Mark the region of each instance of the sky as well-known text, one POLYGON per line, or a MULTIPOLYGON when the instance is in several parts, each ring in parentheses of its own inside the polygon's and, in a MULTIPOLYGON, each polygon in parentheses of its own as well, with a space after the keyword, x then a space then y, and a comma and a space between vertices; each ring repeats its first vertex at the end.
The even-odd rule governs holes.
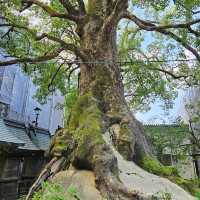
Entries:
POLYGON ((145 124, 170 124, 179 116, 185 117, 184 116, 184 99, 185 93, 183 90, 179 90, 178 93, 178 97, 174 100, 174 104, 173 108, 169 110, 169 114, 167 116, 166 114, 164 110, 163 110, 161 106, 162 102, 161 101, 157 101, 153 104, 151 105, 151 109, 147 112, 140 112, 136 113, 136 118, 140 121, 145 124))
MULTIPOLYGON (((187 115, 185 109, 184 109, 186 93, 187 93, 186 90, 178 90, 178 95, 176 99, 174 100, 174 104, 173 108, 169 110, 168 115, 166 115, 166 113, 163 109, 161 105, 164 103, 158 100, 155 103, 151 104, 151 108, 149 111, 145 112, 137 112, 135 115, 138 120, 145 124, 170 124, 175 121, 176 118, 180 116, 186 121, 187 119, 187 115)), ((143 44, 142 43, 143 50, 147 49, 147 46, 152 42, 153 38, 151 34, 151 32, 145 34, 145 36, 143 44)), ((146 14, 143 9, 135 8, 134 7, 134 12, 139 16, 142 18, 147 19, 146 14)), ((193 59, 194 57, 190 52, 186 50, 185 52, 186 56, 190 59, 193 59)), ((174 3, 175 2, 171 1, 171 6, 168 10, 173 10, 174 3)))

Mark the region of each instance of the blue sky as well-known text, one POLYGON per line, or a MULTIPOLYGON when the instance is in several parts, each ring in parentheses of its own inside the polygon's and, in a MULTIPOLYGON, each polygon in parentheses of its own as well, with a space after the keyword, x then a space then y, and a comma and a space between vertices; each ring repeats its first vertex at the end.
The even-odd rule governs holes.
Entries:
POLYGON ((162 102, 161 101, 157 101, 153 104, 151 105, 151 109, 147 112, 140 112, 136 113, 136 118, 142 122, 146 124, 147 123, 151 124, 154 123, 161 124, 159 123, 164 123, 168 124, 173 122, 177 117, 184 114, 183 112, 183 108, 184 102, 183 103, 184 95, 185 95, 183 90, 179 90, 178 93, 178 97, 174 100, 174 104, 173 109, 170 109, 168 115, 166 115, 164 110, 163 110, 161 106, 162 102))
MULTIPOLYGON (((149 111, 145 112, 137 112, 136 114, 136 118, 142 122, 151 124, 154 123, 160 124, 161 123, 172 123, 178 116, 183 115, 183 110, 184 104, 183 100, 184 96, 184 91, 182 90, 178 90, 178 97, 174 100, 174 104, 173 108, 169 110, 168 115, 166 113, 163 109, 161 105, 164 103, 158 100, 153 104, 151 104, 151 108, 149 111)), ((147 46, 152 42, 153 38, 150 32, 146 33, 145 34, 144 41, 142 45, 143 49, 143 50, 147 49, 147 46)), ((137 8, 134 11, 140 16, 143 18, 147 18, 145 16, 144 10, 137 8)))

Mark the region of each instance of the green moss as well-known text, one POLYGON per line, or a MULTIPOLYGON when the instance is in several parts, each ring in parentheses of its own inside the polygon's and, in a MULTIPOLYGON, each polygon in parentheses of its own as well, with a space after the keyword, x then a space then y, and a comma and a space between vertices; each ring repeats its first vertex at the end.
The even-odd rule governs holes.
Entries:
POLYGON ((142 167, 146 170, 154 174, 168 178, 168 179, 181 187, 193 195, 199 194, 200 192, 200 188, 198 187, 198 183, 193 180, 188 180, 183 178, 179 176, 178 171, 177 169, 171 166, 163 166, 160 162, 153 158, 149 157, 144 157, 143 161, 142 162, 142 167))
POLYGON ((91 96, 91 94, 85 94, 87 95, 80 96, 75 104, 72 109, 70 114, 68 126, 71 133, 73 131, 79 126, 79 121, 80 117, 83 113, 85 108, 87 108, 89 105, 89 99, 91 96))
POLYGON ((91 153, 91 149, 95 146, 105 143, 102 136, 102 117, 101 112, 98 107, 98 105, 96 99, 92 96, 91 92, 80 97, 73 108, 71 115, 71 117, 69 123, 69 130, 72 134, 72 135, 75 139, 77 141, 78 145, 76 152, 76 153, 79 157, 84 159, 87 155, 91 153))
POLYGON ((52 143, 50 149, 50 155, 67 155, 68 158, 72 160, 82 161, 92 163, 93 157, 91 156, 95 155, 95 151, 105 142, 102 135, 102 116, 101 112, 98 107, 98 103, 91 93, 88 93, 79 97, 77 101, 73 107, 68 121, 68 125, 67 129, 62 130, 58 131, 54 138, 53 137, 52 143))
POLYGON ((168 176, 168 179, 175 183, 187 191, 193 195, 199 194, 200 193, 200 189, 197 183, 193 180, 188 180, 181 177, 170 176, 169 178, 168 176))
POLYGON ((142 167, 146 170, 154 174, 167 177, 170 176, 178 176, 178 172, 177 169, 171 166, 164 166, 157 160, 153 158, 149 157, 145 156, 142 162, 142 167))
POLYGON ((59 155, 66 154, 66 151, 68 155, 72 152, 74 147, 73 146, 72 144, 74 144, 74 140, 73 138, 67 129, 61 129, 63 130, 59 130, 53 138, 51 142, 50 148, 49 148, 47 152, 45 152, 45 154, 48 158, 48 156, 52 156, 56 154, 57 156, 59 155))
POLYGON ((102 8, 101 1, 97 0, 88 0, 87 10, 88 14, 93 15, 91 14, 96 14, 100 12, 102 8))

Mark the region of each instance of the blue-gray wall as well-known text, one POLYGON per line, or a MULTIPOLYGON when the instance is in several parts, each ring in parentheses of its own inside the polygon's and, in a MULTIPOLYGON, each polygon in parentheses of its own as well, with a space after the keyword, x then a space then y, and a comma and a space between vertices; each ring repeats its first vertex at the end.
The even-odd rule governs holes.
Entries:
MULTIPOLYGON (((0 101, 9 104, 10 108, 9 117, 26 123, 30 123, 35 120, 35 114, 33 110, 36 106, 42 109, 42 110, 39 116, 38 126, 42 128, 48 129, 53 135, 58 126, 63 126, 63 110, 58 110, 55 106, 59 103, 63 103, 64 99, 58 91, 53 94, 53 95, 49 97, 47 104, 43 105, 39 104, 35 98, 33 98, 36 92, 36 86, 32 83, 31 78, 24 74, 21 69, 19 65, 11 65, 13 66, 0 67, 0 101)), ((7 59, 4 57, 5 53, 0 49, 0 60, 7 59)))

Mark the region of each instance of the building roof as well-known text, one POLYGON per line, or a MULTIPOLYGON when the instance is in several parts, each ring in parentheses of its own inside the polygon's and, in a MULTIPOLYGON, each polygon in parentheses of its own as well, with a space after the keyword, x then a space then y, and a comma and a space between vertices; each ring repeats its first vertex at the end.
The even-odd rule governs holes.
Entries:
POLYGON ((185 124, 180 124, 182 125, 178 124, 143 124, 144 127, 146 131, 154 130, 161 131, 173 131, 171 130, 181 131, 188 132, 189 130, 189 126, 185 124))
POLYGON ((24 141, 21 140, 17 137, 10 131, 8 126, 6 126, 2 118, 0 118, 0 142, 3 143, 16 144, 14 145, 21 146, 19 145, 23 146, 24 145, 24 141))
POLYGON ((188 125, 183 125, 172 123, 174 124, 143 124, 144 127, 188 127, 188 125))
POLYGON ((0 118, 0 142, 2 142, 6 144, 11 144, 9 143, 16 145, 19 150, 23 150, 40 151, 44 151, 48 149, 50 142, 50 135, 48 131, 48 130, 37 128, 33 128, 33 127, 28 129, 24 124, 16 121, 8 120, 0 118))

